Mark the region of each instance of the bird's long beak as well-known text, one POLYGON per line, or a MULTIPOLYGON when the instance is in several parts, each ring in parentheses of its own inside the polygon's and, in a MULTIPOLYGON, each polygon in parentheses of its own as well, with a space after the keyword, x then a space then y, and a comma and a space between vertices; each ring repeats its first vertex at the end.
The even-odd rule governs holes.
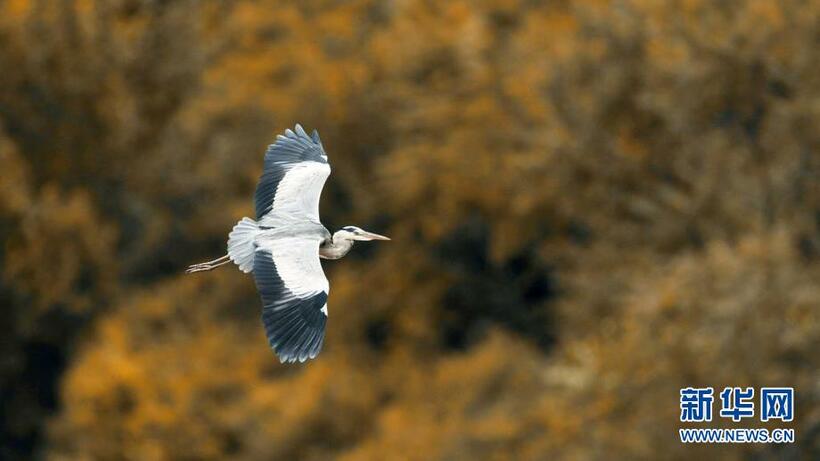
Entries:
POLYGON ((387 241, 391 240, 390 238, 385 236, 369 232, 364 232, 362 237, 366 237, 367 240, 383 240, 387 241))

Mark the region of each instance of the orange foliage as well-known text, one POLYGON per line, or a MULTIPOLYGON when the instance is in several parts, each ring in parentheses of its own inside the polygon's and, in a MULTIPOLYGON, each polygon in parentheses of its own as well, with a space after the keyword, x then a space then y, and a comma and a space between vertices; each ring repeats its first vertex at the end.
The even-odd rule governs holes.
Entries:
POLYGON ((749 0, 658 2, 645 0, 532 2, 520 0, 400 1, 45 1, 0 1, 0 68, 16 70, 0 73, 0 291, 10 338, 0 350, 9 365, 0 369, 6 413, 0 457, 38 453, 49 459, 649 459, 818 457, 820 341, 820 183, 818 2, 749 0), (393 237, 389 245, 356 247, 346 259, 324 265, 332 286, 326 347, 317 360, 298 366, 282 366, 268 349, 259 320, 259 301, 250 277, 228 270, 192 277, 180 275, 186 265, 223 252, 228 229, 248 214, 265 144, 295 121, 320 131, 334 168, 322 199, 322 219, 331 230, 352 223, 393 237), (685 446, 677 442, 678 390, 689 385, 788 385, 797 388, 796 446, 685 446))

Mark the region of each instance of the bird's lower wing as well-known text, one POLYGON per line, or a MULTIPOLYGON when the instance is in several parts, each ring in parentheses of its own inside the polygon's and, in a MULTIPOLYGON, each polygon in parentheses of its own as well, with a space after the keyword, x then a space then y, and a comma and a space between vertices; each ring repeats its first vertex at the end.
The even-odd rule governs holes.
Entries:
POLYGON ((263 304, 262 317, 269 343, 282 362, 302 362, 316 357, 322 348, 327 318, 327 300, 329 292, 328 282, 322 270, 318 254, 319 241, 315 239, 301 238, 287 238, 261 244, 256 250, 253 273, 263 304))

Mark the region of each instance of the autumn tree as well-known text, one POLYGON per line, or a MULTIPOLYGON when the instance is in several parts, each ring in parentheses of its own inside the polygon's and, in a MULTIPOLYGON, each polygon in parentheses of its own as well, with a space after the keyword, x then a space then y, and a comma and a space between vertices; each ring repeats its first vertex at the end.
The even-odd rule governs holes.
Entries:
POLYGON ((813 1, 458 1, 162 2, 124 1, 0 2, 0 66, 18 71, 0 73, 0 218, 3 318, 12 333, 3 346, 4 441, 11 456, 35 449, 51 459, 566 459, 817 458, 820 421, 818 389, 820 213, 819 54, 820 3, 813 1), (224 251, 226 230, 240 217, 253 214, 251 200, 266 143, 296 121, 320 131, 334 169, 322 197, 322 221, 332 229, 353 223, 393 237, 385 246, 357 246, 348 258, 324 266, 332 287, 326 347, 317 360, 298 366, 281 366, 266 346, 254 284, 247 276, 228 269, 191 278, 180 273, 187 264, 224 251), (795 446, 684 446, 677 441, 679 388, 688 386, 789 385, 797 389, 795 446))

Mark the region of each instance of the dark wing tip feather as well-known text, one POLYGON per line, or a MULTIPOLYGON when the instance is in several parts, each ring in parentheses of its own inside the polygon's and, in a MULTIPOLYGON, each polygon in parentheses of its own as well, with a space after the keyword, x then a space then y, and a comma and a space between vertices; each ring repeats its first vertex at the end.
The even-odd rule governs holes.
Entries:
POLYGON ((303 128, 298 122, 295 126, 295 132, 301 137, 307 138, 308 136, 307 134, 303 128))

